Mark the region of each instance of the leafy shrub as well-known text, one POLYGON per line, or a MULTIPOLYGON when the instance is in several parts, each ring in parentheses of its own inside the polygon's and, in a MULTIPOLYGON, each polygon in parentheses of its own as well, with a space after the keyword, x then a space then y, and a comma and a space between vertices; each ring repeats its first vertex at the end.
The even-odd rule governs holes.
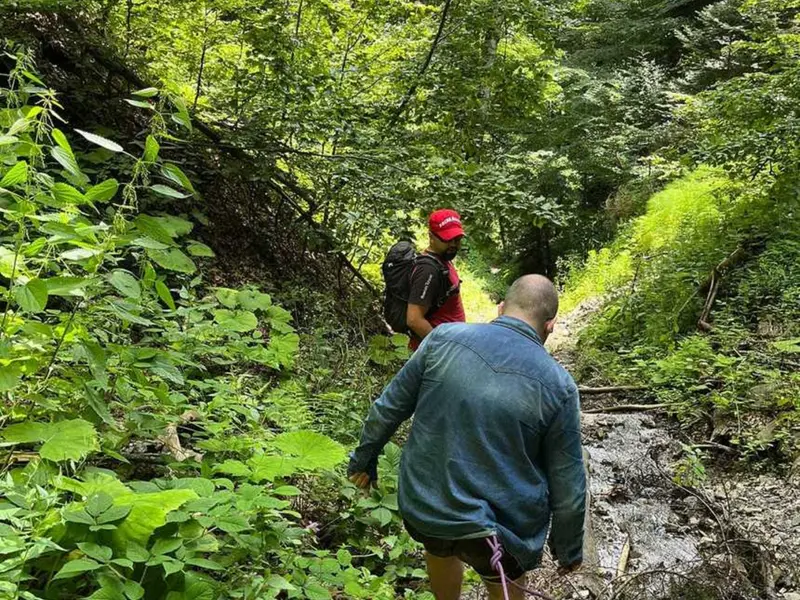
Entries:
POLYGON ((181 128, 191 126, 183 101, 154 89, 136 91, 131 102, 151 112, 150 131, 138 158, 112 139, 81 131, 77 139, 52 126, 59 119, 57 98, 36 76, 27 55, 18 52, 0 114, 0 268, 3 317, 0 326, 0 391, 5 396, 0 415, 0 438, 5 451, 0 489, 0 595, 21 598, 83 597, 126 600, 276 597, 330 598, 332 588, 357 598, 394 598, 393 586, 359 566, 347 549, 319 550, 296 509, 301 481, 337 467, 346 458, 343 445, 311 429, 312 414, 285 410, 304 389, 288 379, 300 348, 291 315, 258 289, 205 288, 197 264, 214 255, 210 248, 190 237, 194 225, 187 217, 138 213, 139 199, 153 194, 168 199, 198 194, 180 168, 159 158, 160 140, 168 136, 166 109, 181 128), (147 481, 124 476, 149 470, 147 481), (93 167, 86 167, 85 146, 93 156, 93 167))

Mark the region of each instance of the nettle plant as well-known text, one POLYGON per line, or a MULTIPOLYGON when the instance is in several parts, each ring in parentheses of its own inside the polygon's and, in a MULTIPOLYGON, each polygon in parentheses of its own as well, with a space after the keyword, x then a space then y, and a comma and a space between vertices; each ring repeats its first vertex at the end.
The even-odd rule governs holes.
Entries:
POLYGON ((159 140, 169 136, 167 122, 191 129, 191 121, 181 100, 153 88, 137 91, 128 103, 151 114, 150 131, 138 157, 104 136, 70 129, 60 116, 57 96, 39 80, 27 55, 16 52, 0 110, 0 395, 0 598, 202 599, 223 598, 331 598, 331 588, 347 588, 350 597, 393 597, 381 581, 354 565, 346 552, 314 551, 291 501, 299 492, 291 478, 332 469, 346 458, 343 446, 314 431, 276 431, 260 398, 290 371, 299 343, 288 313, 258 289, 204 289, 195 260, 213 256, 211 249, 191 237, 193 222, 173 215, 139 213, 138 200, 153 193, 168 199, 197 194, 182 169, 159 158, 159 140), (117 474, 136 466, 137 450, 159 438, 170 463, 149 481, 126 481, 117 474), (98 174, 111 172, 128 177, 125 183, 98 174))

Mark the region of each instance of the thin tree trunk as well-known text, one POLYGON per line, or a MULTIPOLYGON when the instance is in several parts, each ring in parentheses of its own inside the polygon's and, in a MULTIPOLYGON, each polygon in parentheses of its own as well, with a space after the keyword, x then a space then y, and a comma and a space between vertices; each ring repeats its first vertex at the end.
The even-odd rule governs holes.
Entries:
POLYGON ((126 13, 126 40, 125 57, 127 58, 129 54, 130 47, 131 41, 131 30, 132 12, 134 5, 133 0, 127 0, 126 13))
POLYGON ((441 39, 446 20, 451 6, 452 0, 446 0, 442 11, 438 28, 428 53, 413 83, 404 96, 403 99, 390 120, 387 127, 391 129, 397 122, 402 115, 415 92, 423 76, 427 70, 430 64, 436 49, 441 39))
POLYGON ((207 9, 204 13, 204 19, 203 42, 199 66, 196 83, 196 92, 193 105, 193 111, 196 111, 202 87, 202 78, 204 70, 207 50, 208 46, 208 36, 209 26, 207 21, 208 17, 208 13, 207 9))

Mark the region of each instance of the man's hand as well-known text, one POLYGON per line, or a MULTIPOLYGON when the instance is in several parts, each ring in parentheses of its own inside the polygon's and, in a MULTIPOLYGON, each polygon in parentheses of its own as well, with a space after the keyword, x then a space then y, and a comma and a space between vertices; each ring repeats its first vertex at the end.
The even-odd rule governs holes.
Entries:
POLYGON ((362 489, 367 489, 370 485, 371 481, 369 475, 363 471, 359 473, 355 473, 348 477, 349 481, 353 483, 358 487, 362 489))
POLYGON ((580 560, 566 566, 560 566, 557 571, 558 575, 565 575, 574 572, 579 569, 582 565, 582 560, 580 560))

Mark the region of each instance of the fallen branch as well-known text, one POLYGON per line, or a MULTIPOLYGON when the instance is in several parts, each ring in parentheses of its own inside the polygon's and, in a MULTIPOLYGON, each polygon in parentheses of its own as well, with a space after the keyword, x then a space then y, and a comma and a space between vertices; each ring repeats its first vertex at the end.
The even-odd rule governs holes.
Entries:
POLYGON ((583 413, 588 414, 598 414, 616 412, 635 412, 655 410, 663 409, 668 407, 668 404, 664 403, 659 403, 657 404, 631 404, 611 406, 603 408, 584 410, 583 413))
POLYGON ((707 294, 703 309, 697 323, 698 328, 706 332, 710 332, 713 328, 708 321, 719 287, 721 279, 725 272, 733 266, 742 261, 747 256, 747 252, 740 245, 737 249, 716 266, 712 270, 709 276, 700 288, 701 291, 707 290, 707 294))
POLYGON ((627 569, 631 546, 631 542, 630 535, 628 535, 622 550, 617 567, 616 573, 616 577, 619 578, 625 575, 627 569))
POLYGON ((698 449, 706 449, 719 450, 728 453, 737 453, 737 450, 729 446, 714 442, 707 442, 705 443, 691 444, 692 447, 698 449))
POLYGON ((579 387, 578 390, 581 395, 597 395, 602 394, 636 391, 642 391, 650 389, 650 386, 638 385, 624 385, 622 386, 590 387, 579 387))

